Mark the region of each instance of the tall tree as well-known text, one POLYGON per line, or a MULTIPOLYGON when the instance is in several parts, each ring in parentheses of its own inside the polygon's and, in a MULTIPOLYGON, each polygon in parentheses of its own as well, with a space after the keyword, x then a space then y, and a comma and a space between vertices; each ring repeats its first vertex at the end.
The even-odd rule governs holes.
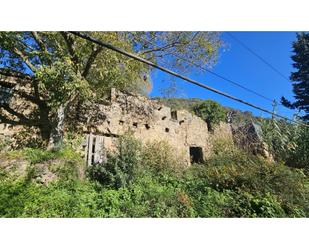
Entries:
MULTIPOLYGON (((80 105, 85 100, 97 100, 103 97, 111 87, 115 87, 121 90, 144 92, 149 88, 149 77, 151 69, 138 62, 109 50, 100 47, 66 32, 0 32, 0 122, 14 125, 21 125, 37 129, 51 149, 62 142, 65 121, 68 111, 74 106, 80 105), (25 101, 30 104, 25 105, 25 101)), ((220 41, 217 33, 202 32, 198 33, 194 32, 89 32, 90 35, 98 39, 103 40, 128 51, 135 52, 157 63, 184 71, 191 67, 190 60, 202 65, 212 64, 215 60, 220 41), (188 60, 180 60, 176 55, 182 54, 188 60)))
POLYGON ((284 106, 294 109, 298 109, 304 112, 302 119, 309 122, 309 33, 297 33, 297 40, 293 44, 293 49, 294 55, 291 57, 294 62, 293 65, 297 70, 297 71, 291 73, 290 79, 294 82, 293 85, 293 90, 296 101, 292 103, 286 99, 287 98, 282 97, 281 101, 284 106))

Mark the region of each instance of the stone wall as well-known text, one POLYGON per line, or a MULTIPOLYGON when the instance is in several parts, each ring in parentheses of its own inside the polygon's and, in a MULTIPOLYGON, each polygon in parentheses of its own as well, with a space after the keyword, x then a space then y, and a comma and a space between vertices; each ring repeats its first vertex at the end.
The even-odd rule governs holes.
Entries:
POLYGON ((112 149, 118 137, 128 132, 132 133, 135 138, 145 143, 155 141, 163 140, 169 143, 175 151, 175 157, 181 158, 189 166, 192 160, 201 160, 208 157, 211 149, 210 140, 207 124, 200 118, 184 110, 173 111, 168 107, 164 106, 156 101, 148 99, 147 97, 120 92, 113 89, 111 92, 110 101, 104 104, 90 104, 83 107, 83 112, 88 114, 83 116, 82 124, 85 133, 95 135, 99 137, 103 145, 97 145, 106 150, 112 149), (110 142, 112 137, 113 142, 110 142), (191 148, 191 156, 190 153, 190 146, 191 148))

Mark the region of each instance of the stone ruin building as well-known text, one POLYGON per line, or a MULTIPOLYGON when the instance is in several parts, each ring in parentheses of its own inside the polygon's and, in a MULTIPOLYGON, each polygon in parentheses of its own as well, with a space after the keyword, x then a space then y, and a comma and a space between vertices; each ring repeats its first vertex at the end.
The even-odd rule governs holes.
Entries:
MULTIPOLYGON (((83 144, 84 156, 87 165, 103 162, 108 151, 113 151, 116 147, 118 138, 128 132, 143 143, 158 141, 166 141, 173 149, 175 153, 175 157, 182 161, 188 166, 192 163, 198 163, 203 161, 210 155, 212 147, 212 138, 219 137, 233 140, 237 131, 230 123, 221 122, 213 131, 209 131, 207 124, 205 121, 186 110, 173 110, 169 107, 163 105, 157 100, 152 100, 144 96, 119 91, 115 89, 111 89, 109 98, 96 103, 89 103, 82 106, 80 112, 80 118, 76 121, 76 125, 82 128, 85 135, 85 141, 83 144)), ((0 136, 10 136, 19 131, 21 127, 12 127, 8 125, 0 123, 0 136)), ((261 154, 265 156, 265 150, 261 154)))
MULTIPOLYGON (((87 138, 84 145, 87 164, 90 165, 104 160, 104 151, 111 150, 114 148, 118 137, 129 132, 137 139, 144 143, 156 141, 165 141, 175 150, 175 156, 179 157, 188 165, 195 162, 202 162, 210 153, 211 149, 210 134, 206 122, 200 118, 189 112, 184 110, 173 110, 169 107, 162 105, 159 101, 151 100, 144 96, 136 95, 122 92, 112 89, 109 102, 104 104, 99 104, 86 106, 88 116, 84 117, 83 126, 87 138)), ((231 135, 228 124, 221 124, 220 129, 231 135)))

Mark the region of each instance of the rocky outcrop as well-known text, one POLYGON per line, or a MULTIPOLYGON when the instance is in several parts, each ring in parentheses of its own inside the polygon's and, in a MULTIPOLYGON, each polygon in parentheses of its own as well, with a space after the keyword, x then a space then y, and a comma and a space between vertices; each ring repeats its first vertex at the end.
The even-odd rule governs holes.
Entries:
POLYGON ((258 124, 251 121, 251 122, 236 126, 232 126, 232 130, 234 142, 240 147, 245 150, 255 155, 260 155, 269 160, 269 161, 273 161, 273 158, 270 152, 269 152, 267 144, 264 141, 261 127, 258 124))

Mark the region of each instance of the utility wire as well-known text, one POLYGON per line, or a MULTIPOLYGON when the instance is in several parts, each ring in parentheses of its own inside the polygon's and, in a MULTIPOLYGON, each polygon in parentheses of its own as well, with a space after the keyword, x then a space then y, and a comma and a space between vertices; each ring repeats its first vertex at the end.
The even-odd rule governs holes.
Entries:
MULTIPOLYGON (((245 90, 258 96, 272 103, 273 101, 273 100, 253 90, 246 87, 241 84, 227 78, 217 73, 216 73, 209 69, 205 67, 199 65, 183 57, 176 54, 173 54, 173 56, 190 64, 196 67, 213 75, 230 83, 245 90)), ((148 39, 140 38, 147 42, 153 45, 156 45, 152 42, 147 40, 148 39)))
POLYGON ((290 83, 290 80, 282 73, 272 65, 268 62, 262 57, 253 50, 250 48, 240 40, 236 37, 230 33, 228 32, 225 33, 237 42, 244 48, 252 54, 269 67, 275 72, 290 83))
MULTIPOLYGON (((114 51, 131 58, 146 64, 176 77, 193 84, 208 90, 236 101, 264 112, 289 121, 298 124, 303 124, 296 121, 280 115, 272 112, 268 110, 252 104, 248 102, 242 100, 226 93, 206 85, 197 81, 184 76, 177 73, 168 69, 158 65, 150 61, 133 54, 129 52, 123 50, 110 44, 96 39, 86 34, 74 31, 70 31, 69 33, 94 43, 98 45, 114 51)), ((304 124, 302 125, 308 126, 309 126, 309 125, 304 124)))

